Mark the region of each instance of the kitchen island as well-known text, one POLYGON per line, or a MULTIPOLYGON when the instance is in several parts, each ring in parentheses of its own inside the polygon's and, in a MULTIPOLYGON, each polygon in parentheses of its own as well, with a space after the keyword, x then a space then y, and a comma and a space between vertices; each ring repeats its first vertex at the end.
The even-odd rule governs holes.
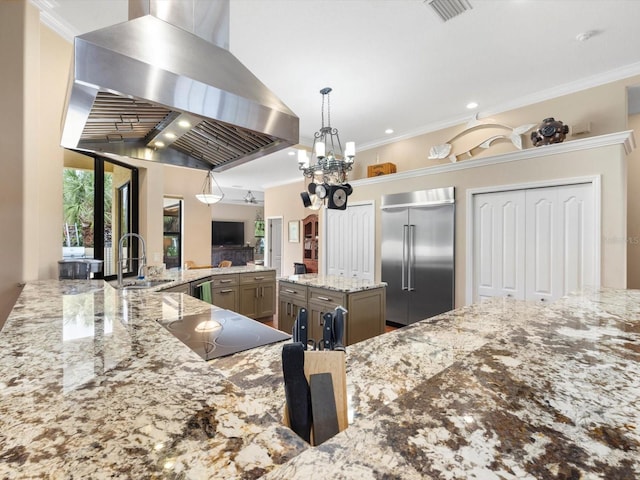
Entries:
POLYGON ((46 281, 27 283, 0 336, 0 478, 259 478, 443 478, 586 478, 633 479, 640 475, 640 291, 606 290, 566 298, 547 306, 508 299, 496 299, 456 310, 347 347, 347 375, 351 426, 319 447, 310 447, 280 424, 284 397, 280 359, 282 344, 269 345, 205 363, 155 322, 216 308, 183 294, 117 290, 100 281, 46 281))
POLYGON ((346 346, 385 333, 386 295, 386 284, 353 277, 312 274, 293 275, 278 279, 279 304, 278 313, 278 329, 291 334, 294 322, 300 309, 305 308, 308 312, 309 339, 322 339, 323 315, 339 306, 346 308, 344 337, 346 346))

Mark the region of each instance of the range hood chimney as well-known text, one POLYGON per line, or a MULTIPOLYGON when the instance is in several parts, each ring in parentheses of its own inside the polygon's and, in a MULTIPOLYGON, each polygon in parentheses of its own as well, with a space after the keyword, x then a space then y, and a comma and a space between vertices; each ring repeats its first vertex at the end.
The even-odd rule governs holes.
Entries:
POLYGON ((129 21, 77 36, 74 41, 74 60, 63 123, 62 146, 74 150, 118 155, 188 167, 220 171, 299 143, 299 118, 228 51, 229 25, 229 0, 204 1, 194 0, 129 0, 129 21))

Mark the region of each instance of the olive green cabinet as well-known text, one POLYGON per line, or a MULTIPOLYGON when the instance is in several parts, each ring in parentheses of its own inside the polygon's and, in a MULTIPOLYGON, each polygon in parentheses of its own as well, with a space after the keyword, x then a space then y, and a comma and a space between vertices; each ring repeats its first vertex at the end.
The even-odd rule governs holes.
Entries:
POLYGON ((207 276, 191 282, 164 289, 161 291, 186 293, 196 297, 200 296, 200 288, 203 283, 210 282, 212 304, 218 307, 234 311, 254 319, 273 316, 275 312, 276 286, 275 279, 275 271, 260 271, 258 272, 233 273, 207 276))
POLYGON ((275 302, 276 298, 275 281, 275 271, 267 271, 265 272, 259 272, 243 273, 239 274, 239 306, 238 313, 254 319, 273 316, 275 312, 275 302))
POLYGON ((288 282, 280 281, 278 293, 278 328, 287 333, 291 334, 294 322, 297 317, 300 308, 306 308, 307 304, 307 287, 302 285, 288 282))
MULTIPOLYGON (((317 340, 322 339, 322 334, 324 322, 323 317, 325 313, 334 311, 337 306, 342 306, 348 310, 346 299, 347 295, 341 292, 315 287, 309 287, 308 294, 308 321, 310 338, 317 340)), ((345 328, 345 338, 347 339, 348 325, 350 318, 347 314, 345 328)), ((346 345, 350 344, 347 340, 346 345)))
POLYGON ((213 304, 219 307, 237 312, 239 309, 239 290, 238 285, 239 283, 238 274, 226 274, 224 275, 216 275, 211 277, 212 287, 212 294, 213 304))
POLYGON ((365 339, 384 333, 385 329, 386 291, 385 287, 381 287, 353 292, 344 292, 326 288, 306 286, 297 283, 279 280, 278 319, 278 328, 287 333, 292 333, 293 324, 300 308, 306 308, 308 312, 309 339, 318 340, 322 338, 323 318, 324 313, 333 312, 338 305, 343 306, 347 311, 344 336, 346 345, 350 345, 365 339))

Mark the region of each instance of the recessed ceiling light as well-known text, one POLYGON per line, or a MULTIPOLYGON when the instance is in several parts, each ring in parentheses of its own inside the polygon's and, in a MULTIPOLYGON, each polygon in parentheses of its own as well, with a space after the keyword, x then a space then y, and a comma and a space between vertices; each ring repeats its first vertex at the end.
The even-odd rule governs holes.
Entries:
POLYGON ((289 151, 288 154, 289 156, 293 156, 297 154, 296 153, 295 151, 289 151))
POLYGON ((155 146, 160 148, 165 146, 165 143, 161 141, 156 141, 154 144, 155 146))
POLYGON ((178 136, 172 132, 166 132, 165 134, 164 132, 164 137, 168 138, 169 139, 174 139, 178 136))
POLYGON ((471 102, 466 105, 467 110, 468 109, 474 109, 478 107, 478 103, 474 102, 471 102))
POLYGON ((189 128, 191 125, 189 121, 185 120, 180 120, 178 123, 179 126, 183 128, 189 128))
POLYGON ((394 133, 394 130, 390 128, 386 129, 385 132, 386 134, 390 134, 394 133))

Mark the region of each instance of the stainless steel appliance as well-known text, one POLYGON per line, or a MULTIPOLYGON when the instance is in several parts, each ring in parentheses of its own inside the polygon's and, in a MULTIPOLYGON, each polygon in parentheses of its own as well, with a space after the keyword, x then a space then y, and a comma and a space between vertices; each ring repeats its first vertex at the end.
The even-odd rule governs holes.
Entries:
POLYGON ((454 244, 455 206, 454 187, 441 188, 382 196, 381 204, 382 228, 382 242, 381 246, 382 262, 381 267, 382 281, 387 282, 386 295, 386 320, 403 326, 454 309, 454 244))

